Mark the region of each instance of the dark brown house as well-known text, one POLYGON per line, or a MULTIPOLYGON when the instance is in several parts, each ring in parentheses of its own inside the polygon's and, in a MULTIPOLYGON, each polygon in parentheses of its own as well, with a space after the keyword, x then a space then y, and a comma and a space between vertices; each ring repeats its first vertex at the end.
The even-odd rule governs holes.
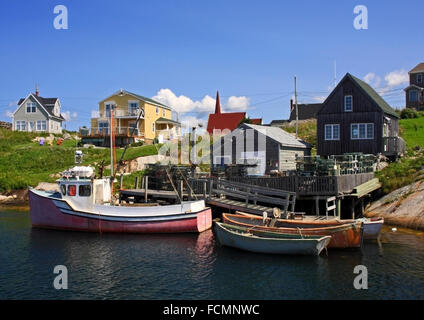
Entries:
POLYGON ((415 67, 411 70, 409 72, 410 83, 408 87, 404 89, 406 96, 406 108, 414 108, 418 110, 424 110, 424 63, 420 63, 415 67))
POLYGON ((317 115, 317 154, 324 156, 345 154, 343 153, 361 152, 367 154, 377 154, 381 153, 390 157, 397 157, 405 152, 405 143, 402 138, 398 137, 399 124, 398 123, 399 116, 377 92, 373 88, 363 81, 347 73, 337 86, 326 99, 323 104, 317 115))

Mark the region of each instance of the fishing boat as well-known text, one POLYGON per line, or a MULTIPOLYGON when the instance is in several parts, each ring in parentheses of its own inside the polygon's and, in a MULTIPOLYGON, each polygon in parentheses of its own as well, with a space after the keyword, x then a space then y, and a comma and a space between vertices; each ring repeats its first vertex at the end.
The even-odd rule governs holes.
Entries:
MULTIPOLYGON (((362 218, 354 220, 350 219, 349 220, 331 219, 318 220, 315 218, 308 218, 308 217, 302 220, 280 219, 278 222, 278 226, 282 227, 295 228, 318 228, 335 226, 339 226, 348 223, 352 223, 356 221, 363 222, 363 238, 366 240, 377 239, 380 233, 382 227, 384 223, 384 218, 379 217, 373 218, 362 218)), ((238 211, 237 210, 237 214, 241 214, 247 216, 256 216, 251 214, 238 211)))
POLYGON ((216 222, 216 227, 215 229, 218 240, 220 244, 247 251, 259 253, 279 254, 300 255, 319 255, 329 244, 331 237, 329 236, 321 236, 317 237, 309 236, 304 237, 295 235, 287 235, 259 230, 255 233, 254 228, 247 228, 216 222))
POLYGON ((204 200, 194 201, 184 201, 180 204, 166 205, 161 206, 153 204, 139 207, 122 206, 113 204, 111 197, 111 184, 109 178, 94 179, 94 169, 86 166, 77 166, 64 172, 58 182, 60 192, 51 192, 29 189, 29 201, 31 222, 33 227, 67 230, 95 232, 138 233, 167 233, 190 232, 201 232, 212 227, 212 219, 211 208, 205 207, 204 200))
POLYGON ((248 228, 254 226, 258 229, 268 231, 286 234, 311 235, 320 236, 331 236, 331 240, 328 246, 330 248, 356 248, 361 247, 363 238, 363 221, 357 221, 339 225, 333 226, 314 228, 285 227, 280 225, 281 219, 262 218, 255 216, 249 216, 238 214, 233 214, 225 213, 221 216, 223 217, 223 222, 229 224, 248 228))

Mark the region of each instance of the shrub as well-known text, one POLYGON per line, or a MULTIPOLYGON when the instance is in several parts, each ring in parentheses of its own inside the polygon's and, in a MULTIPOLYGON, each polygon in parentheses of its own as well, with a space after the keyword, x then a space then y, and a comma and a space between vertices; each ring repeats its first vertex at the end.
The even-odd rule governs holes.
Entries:
POLYGON ((400 114, 401 119, 407 119, 418 118, 419 116, 418 112, 414 109, 410 108, 406 108, 402 110, 400 114))

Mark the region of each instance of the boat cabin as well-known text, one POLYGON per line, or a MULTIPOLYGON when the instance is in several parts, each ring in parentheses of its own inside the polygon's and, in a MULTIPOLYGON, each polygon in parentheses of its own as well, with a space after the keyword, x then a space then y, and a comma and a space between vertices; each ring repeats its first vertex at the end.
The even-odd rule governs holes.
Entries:
POLYGON ((57 181, 59 185, 60 192, 62 199, 68 200, 73 206, 81 208, 89 208, 96 204, 103 204, 110 203, 111 199, 111 195, 110 180, 106 178, 98 179, 94 179, 94 170, 90 167, 84 167, 75 167, 63 173, 62 178, 57 181))

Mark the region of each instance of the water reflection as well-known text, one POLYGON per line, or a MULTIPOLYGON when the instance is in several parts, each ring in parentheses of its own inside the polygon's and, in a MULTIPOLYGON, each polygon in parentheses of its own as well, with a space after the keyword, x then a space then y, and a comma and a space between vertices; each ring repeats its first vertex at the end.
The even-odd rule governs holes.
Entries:
POLYGON ((395 233, 389 228, 384 230, 380 241, 366 242, 362 250, 329 250, 328 256, 285 256, 256 254, 219 246, 211 229, 200 234, 166 234, 145 235, 99 234, 31 229, 27 213, 0 212, 0 240, 3 249, 0 253, 0 299, 78 299, 82 298, 105 299, 344 299, 391 299, 395 298, 410 299, 424 298, 424 236, 419 233, 399 231, 395 233), (60 264, 67 266, 69 273, 69 289, 57 291, 53 287, 53 267, 60 264), (353 289, 354 266, 362 264, 369 269, 369 290, 358 290, 353 289))

